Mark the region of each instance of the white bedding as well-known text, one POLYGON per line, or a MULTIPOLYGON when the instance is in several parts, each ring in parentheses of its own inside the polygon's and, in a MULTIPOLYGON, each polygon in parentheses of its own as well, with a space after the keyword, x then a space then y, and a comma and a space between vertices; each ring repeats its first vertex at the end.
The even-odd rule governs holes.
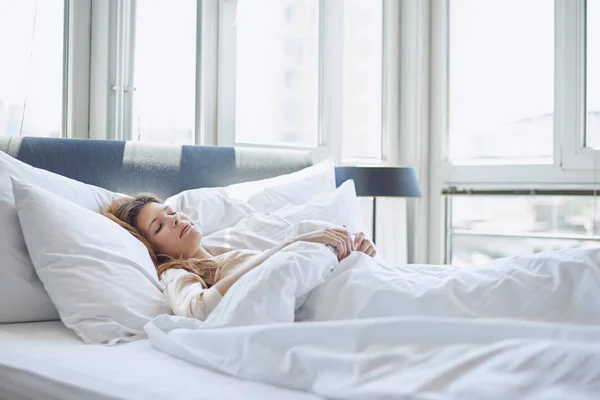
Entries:
POLYGON ((600 249, 580 249, 498 260, 485 267, 469 270, 452 267, 418 266, 386 267, 357 252, 338 264, 331 251, 324 246, 310 243, 296 243, 280 252, 240 279, 230 290, 206 321, 169 316, 158 317, 144 327, 152 343, 163 351, 201 366, 242 378, 313 392, 327 397, 345 399, 413 398, 424 399, 507 399, 511 398, 560 399, 598 398, 600 389, 600 249), (294 323, 294 319, 303 319, 307 323, 294 323))
POLYGON ((0 400, 45 399, 75 400, 138 399, 261 399, 287 399, 306 400, 320 398, 309 393, 292 391, 260 383, 245 381, 209 371, 172 357, 157 350, 146 339, 115 346, 91 345, 85 344, 59 321, 0 325, 0 400))

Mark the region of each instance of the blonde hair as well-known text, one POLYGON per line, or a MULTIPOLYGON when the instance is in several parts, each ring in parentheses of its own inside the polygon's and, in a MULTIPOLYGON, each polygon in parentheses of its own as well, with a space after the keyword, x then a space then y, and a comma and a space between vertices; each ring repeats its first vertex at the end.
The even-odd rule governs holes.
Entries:
POLYGON ((219 267, 216 261, 212 260, 192 258, 184 259, 183 258, 177 259, 168 255, 157 253, 150 243, 140 232, 137 227, 137 219, 141 210, 146 204, 153 203, 161 203, 158 197, 150 193, 143 193, 130 198, 119 199, 114 201, 106 208, 102 212, 102 214, 118 224, 129 232, 144 244, 148 251, 156 268, 159 278, 169 269, 178 268, 199 275, 208 287, 215 284, 219 267))

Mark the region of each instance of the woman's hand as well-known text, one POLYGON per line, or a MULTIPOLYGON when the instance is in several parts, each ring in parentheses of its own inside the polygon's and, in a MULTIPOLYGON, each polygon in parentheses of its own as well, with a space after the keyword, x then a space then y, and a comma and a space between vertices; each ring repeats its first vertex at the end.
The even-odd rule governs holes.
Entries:
POLYGON ((316 231, 303 234, 294 238, 293 241, 301 241, 317 243, 322 243, 331 246, 337 250, 337 256, 340 261, 346 257, 355 249, 353 241, 349 231, 344 228, 324 228, 316 231))
POLYGON ((363 232, 357 233, 353 244, 356 251, 363 252, 371 257, 375 257, 377 253, 376 248, 373 242, 366 238, 363 232))

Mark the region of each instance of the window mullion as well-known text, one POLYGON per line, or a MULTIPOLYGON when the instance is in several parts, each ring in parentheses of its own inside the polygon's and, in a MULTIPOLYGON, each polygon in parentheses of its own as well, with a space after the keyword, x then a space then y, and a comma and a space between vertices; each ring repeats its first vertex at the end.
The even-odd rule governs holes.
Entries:
POLYGON ((63 3, 64 10, 63 25, 63 61, 62 65, 63 69, 62 102, 62 119, 61 123, 60 136, 64 138, 70 134, 69 125, 69 115, 70 117, 69 108, 69 77, 71 70, 69 63, 72 53, 69 46, 70 38, 72 13, 71 8, 71 2, 68 0, 64 0, 63 3))
POLYGON ((89 137, 93 139, 114 139, 114 131, 111 127, 112 112, 113 108, 111 104, 114 100, 115 94, 111 88, 113 84, 115 67, 112 62, 113 58, 115 34, 114 30, 116 23, 114 10, 115 4, 112 0, 104 2, 92 2, 91 19, 90 72, 90 94, 89 137))
MULTIPOLYGON (((448 117, 447 113, 448 105, 448 1, 431 2, 430 30, 429 43, 430 50, 429 65, 429 119, 428 128, 429 138, 428 168, 429 172, 428 181, 429 197, 426 202, 428 221, 426 230, 428 234, 426 257, 417 255, 418 262, 438 264, 443 262, 447 258, 445 253, 447 236, 448 203, 441 193, 443 185, 450 179, 450 167, 448 163, 448 117)), ((406 84, 407 78, 403 78, 402 84, 406 84)))
POLYGON ((131 123, 131 96, 129 96, 129 115, 125 121, 125 89, 130 94, 134 92, 131 83, 131 74, 133 70, 133 53, 132 32, 134 28, 132 7, 135 3, 131 0, 123 1, 112 0, 104 2, 92 2, 91 13, 92 26, 91 30, 90 61, 90 88, 89 137, 95 139, 125 140, 131 136, 131 128, 124 130, 124 122, 131 123))
POLYGON ((115 3, 111 11, 111 23, 116 23, 116 29, 114 29, 114 44, 113 57, 114 73, 111 87, 114 92, 112 99, 110 109, 113 115, 109 115, 109 128, 113 129, 114 140, 125 140, 126 136, 124 130, 124 97, 125 77, 124 73, 125 65, 125 32, 129 27, 126 23, 125 9, 127 1, 121 1, 115 3))
POLYGON ((63 101, 66 118, 66 125, 63 125, 63 137, 76 138, 90 138, 90 67, 91 33, 90 27, 92 7, 91 0, 66 0, 64 5, 67 9, 65 14, 69 19, 65 21, 66 27, 65 50, 66 90, 66 96, 63 101))
POLYGON ((133 131, 133 98, 135 93, 134 82, 135 37, 136 17, 136 0, 124 1, 123 16, 124 24, 123 35, 121 39, 123 48, 122 55, 122 63, 120 72, 122 75, 122 86, 121 90, 122 96, 122 140, 132 140, 137 137, 133 131))
POLYGON ((555 22, 556 29, 555 40, 555 140, 558 151, 559 164, 565 169, 589 169, 591 165, 590 158, 592 151, 583 148, 585 120, 585 0, 555 0, 556 13, 555 22))
POLYGON ((218 121, 217 117, 219 54, 219 4, 214 1, 208 1, 198 0, 197 9, 197 20, 196 89, 196 114, 195 143, 199 145, 217 145, 218 141, 217 131, 218 121))

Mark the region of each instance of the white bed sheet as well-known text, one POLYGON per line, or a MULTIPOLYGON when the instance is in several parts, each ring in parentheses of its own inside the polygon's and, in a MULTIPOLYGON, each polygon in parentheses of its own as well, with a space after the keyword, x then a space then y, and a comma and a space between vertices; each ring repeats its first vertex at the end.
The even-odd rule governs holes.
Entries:
POLYGON ((312 394, 285 389, 261 383, 246 381, 216 373, 175 358, 155 349, 147 339, 114 346, 86 345, 59 321, 43 322, 0 325, 0 399, 14 400, 29 399, 93 400, 120 399, 134 400, 139 399, 273 399, 308 400, 320 398, 312 394))

